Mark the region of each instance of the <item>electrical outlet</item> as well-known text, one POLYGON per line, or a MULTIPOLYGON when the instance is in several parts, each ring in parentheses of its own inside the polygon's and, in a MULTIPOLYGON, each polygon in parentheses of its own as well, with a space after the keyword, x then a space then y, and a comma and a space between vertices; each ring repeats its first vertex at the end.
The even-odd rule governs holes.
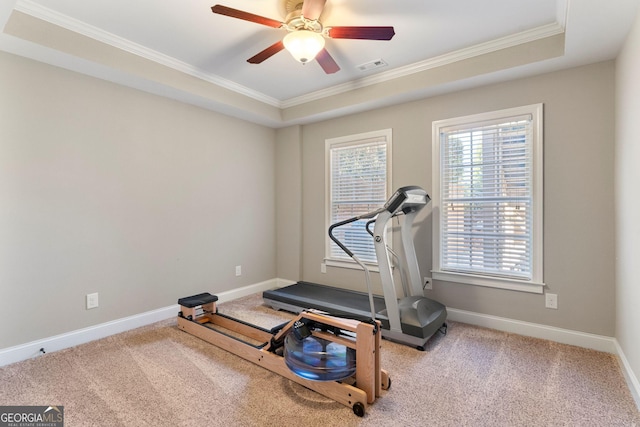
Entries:
POLYGON ((86 294, 86 310, 96 308, 100 305, 99 304, 98 293, 94 293, 90 294, 86 294))
POLYGON ((556 294, 546 293, 545 296, 545 307, 548 308, 553 309, 557 309, 558 307, 558 295, 556 294))
POLYGON ((237 276, 241 276, 242 274, 242 267, 241 265, 237 265, 235 268, 235 275, 237 276))
POLYGON ((426 290, 431 290, 433 289, 432 278, 428 277, 424 277, 423 280, 423 289, 426 290))
POLYGON ((326 273, 326 263, 321 263, 321 267, 320 269, 321 273, 326 273))

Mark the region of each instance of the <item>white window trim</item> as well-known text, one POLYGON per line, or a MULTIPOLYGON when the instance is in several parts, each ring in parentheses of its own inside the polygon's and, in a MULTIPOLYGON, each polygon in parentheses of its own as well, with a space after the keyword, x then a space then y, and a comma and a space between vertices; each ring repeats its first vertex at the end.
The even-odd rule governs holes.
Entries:
MULTIPOLYGON (((327 231, 331 225, 331 148, 342 145, 350 145, 372 139, 384 139, 387 145, 386 154, 386 196, 387 200, 391 195, 392 187, 391 183, 392 171, 392 128, 379 130, 327 139, 325 141, 325 245, 325 249, 324 264, 327 266, 363 270, 356 262, 351 259, 338 259, 330 257, 330 247, 331 241, 328 235, 327 231)), ((365 262, 363 263, 373 272, 379 272, 377 262, 365 262)), ((387 233, 386 240, 390 248, 392 248, 392 227, 387 227, 387 233)))
POLYGON ((544 289, 543 274, 543 103, 531 105, 443 120, 433 122, 432 129, 433 197, 432 201, 433 217, 433 262, 432 279, 503 289, 529 292, 542 294, 544 289), (533 118, 533 167, 532 176, 533 204, 532 208, 533 216, 532 255, 533 263, 532 280, 523 280, 484 276, 446 271, 441 271, 440 248, 440 207, 441 203, 440 174, 441 167, 440 146, 440 137, 441 129, 449 126, 467 123, 482 122, 506 117, 522 115, 531 114, 533 118))

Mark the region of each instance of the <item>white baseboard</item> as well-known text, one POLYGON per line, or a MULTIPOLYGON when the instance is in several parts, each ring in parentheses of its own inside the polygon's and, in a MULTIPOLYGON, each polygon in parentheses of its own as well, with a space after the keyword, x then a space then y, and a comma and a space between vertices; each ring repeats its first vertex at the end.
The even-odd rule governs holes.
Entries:
POLYGON ((58 351, 129 330, 167 319, 176 316, 179 310, 177 304, 170 306, 127 317, 58 335, 3 349, 0 349, 0 366, 2 366, 39 356, 43 354, 39 349, 43 349, 48 353, 58 351))
POLYGON ((632 369, 621 347, 617 340, 614 340, 616 348, 616 352, 626 381, 632 395, 639 410, 640 410, 640 383, 638 379, 632 369))
POLYGON ((280 288, 291 285, 296 283, 296 281, 287 279, 278 278, 277 280, 276 278, 276 287, 279 288, 280 288))
POLYGON ((280 287, 279 282, 282 279, 272 279, 258 283, 246 286, 236 289, 220 292, 218 292, 214 295, 218 296, 218 302, 222 302, 229 301, 278 287, 280 287))
MULTIPOLYGON (((41 349, 48 353, 58 351, 112 335, 175 317, 179 310, 179 306, 175 304, 170 306, 146 312, 85 328, 15 346, 7 348, 0 349, 0 367, 42 355, 41 349)), ((283 286, 288 283, 279 279, 273 279, 259 283, 232 290, 216 293, 220 302, 229 301, 263 291, 283 286)))
POLYGON ((549 340, 615 354, 617 351, 614 338, 548 326, 489 315, 450 308, 448 306, 447 310, 449 319, 453 321, 457 321, 461 322, 517 334, 527 336, 549 340))

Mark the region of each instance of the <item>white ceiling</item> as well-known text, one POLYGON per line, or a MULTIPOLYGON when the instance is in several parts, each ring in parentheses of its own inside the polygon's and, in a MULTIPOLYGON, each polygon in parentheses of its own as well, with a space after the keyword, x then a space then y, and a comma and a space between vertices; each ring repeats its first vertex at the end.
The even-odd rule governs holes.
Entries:
MULTIPOLYGON (((288 52, 282 51, 258 65, 248 64, 246 60, 283 37, 287 31, 212 13, 210 8, 218 1, 192 0, 92 0, 3 0, 0 10, 0 49, 37 60, 275 127, 307 122, 346 113, 500 80, 510 79, 615 58, 633 22, 639 0, 452 0, 328 0, 320 21, 326 26, 394 26, 396 34, 391 41, 327 39, 326 47, 342 70, 327 76, 315 62, 303 65, 295 61, 288 52), (389 65, 374 70, 360 71, 357 66, 380 58, 389 65)), ((224 5, 277 20, 285 20, 284 0, 219 0, 224 5)))

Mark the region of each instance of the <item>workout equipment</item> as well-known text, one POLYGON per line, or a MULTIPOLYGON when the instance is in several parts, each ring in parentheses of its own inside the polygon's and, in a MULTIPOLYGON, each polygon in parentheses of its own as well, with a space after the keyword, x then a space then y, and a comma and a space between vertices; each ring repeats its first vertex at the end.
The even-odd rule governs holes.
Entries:
POLYGON ((407 186, 397 190, 382 208, 331 225, 329 229, 329 237, 364 270, 368 293, 350 291, 303 281, 278 289, 263 292, 263 300, 273 308, 296 312, 308 309, 316 309, 338 316, 361 320, 372 319, 380 321, 383 329, 382 336, 390 340, 415 347, 423 351, 426 343, 439 329, 446 334, 446 307, 441 303, 424 297, 422 283, 412 235, 412 226, 418 212, 430 202, 430 196, 419 186, 407 186), (372 294, 369 268, 342 242, 333 234, 336 228, 365 219, 369 220, 366 224, 367 231, 372 235, 381 279, 384 297, 377 296, 372 294), (400 257, 388 248, 386 241, 386 226, 393 217, 402 217, 401 226, 401 238, 404 256, 400 257), (403 298, 397 298, 390 257, 395 259, 402 280, 403 298), (374 224, 374 231, 370 230, 370 224, 374 224))
POLYGON ((380 367, 380 349, 381 333, 380 322, 363 322, 356 320, 339 318, 310 311, 301 312, 292 320, 268 330, 220 313, 216 309, 217 296, 205 293, 179 299, 180 311, 177 318, 178 328, 260 366, 274 372, 351 408, 356 415, 364 416, 367 405, 374 402, 391 383, 388 373, 380 367))

